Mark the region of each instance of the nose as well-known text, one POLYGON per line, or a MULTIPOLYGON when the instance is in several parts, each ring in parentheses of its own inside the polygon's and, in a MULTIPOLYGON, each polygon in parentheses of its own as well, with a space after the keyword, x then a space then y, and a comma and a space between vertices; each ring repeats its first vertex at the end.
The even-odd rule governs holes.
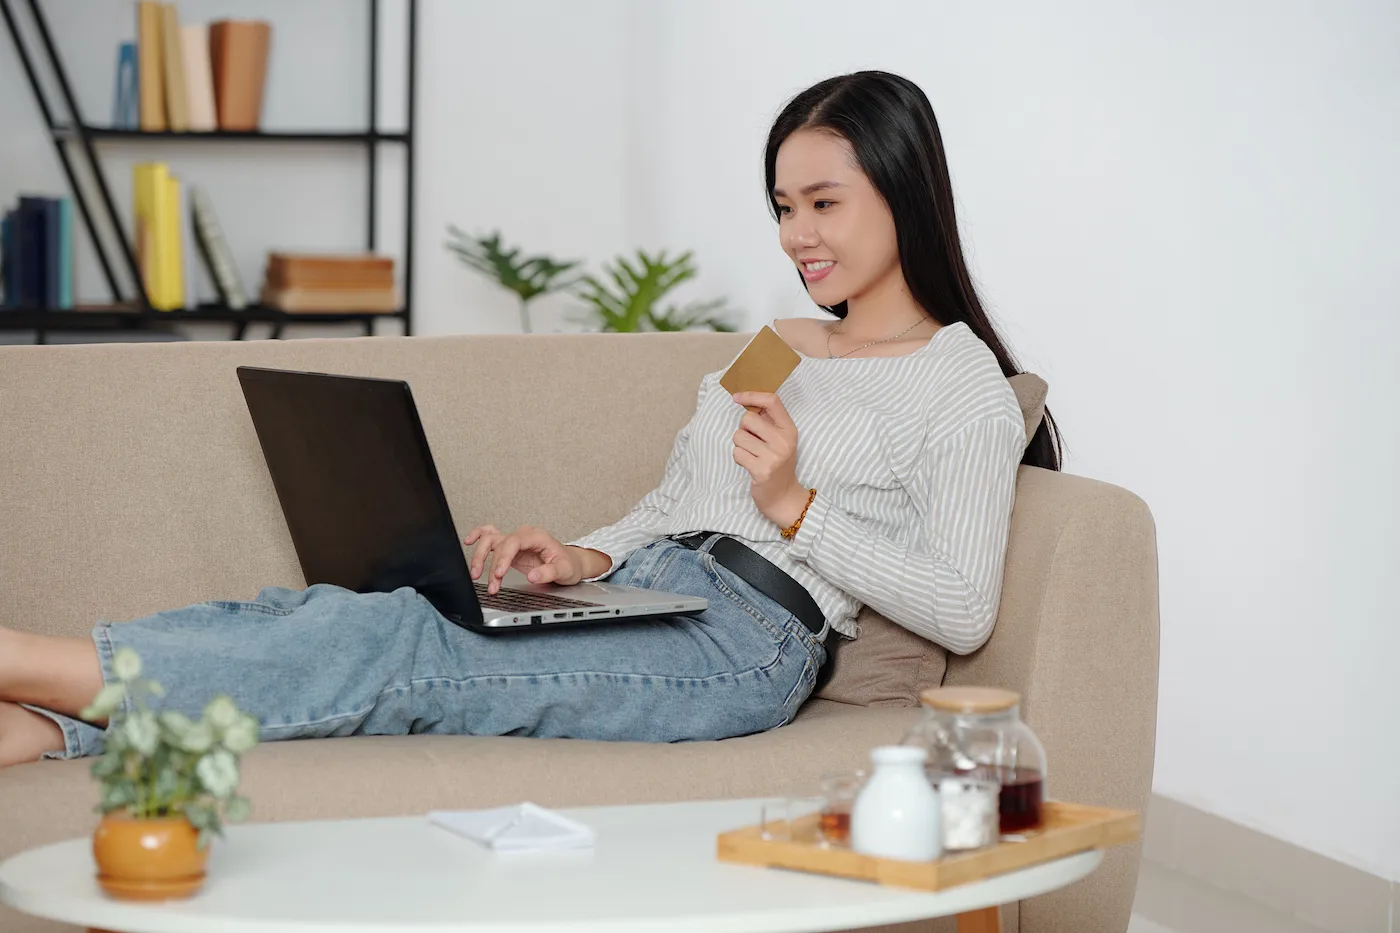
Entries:
POLYGON ((820 241, 813 224, 804 213, 797 213, 788 220, 782 227, 783 244, 787 252, 795 252, 801 249, 811 249, 818 245, 820 241))

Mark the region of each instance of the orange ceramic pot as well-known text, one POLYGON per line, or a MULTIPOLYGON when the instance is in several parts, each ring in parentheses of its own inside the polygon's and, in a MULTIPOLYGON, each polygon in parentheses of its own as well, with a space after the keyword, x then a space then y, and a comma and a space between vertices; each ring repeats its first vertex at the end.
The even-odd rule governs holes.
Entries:
POLYGON ((184 816, 138 819, 115 813, 104 816, 93 836, 93 851, 98 870, 97 880, 105 892, 116 899, 156 901, 189 897, 201 887, 204 881, 208 850, 197 848, 198 832, 184 816))

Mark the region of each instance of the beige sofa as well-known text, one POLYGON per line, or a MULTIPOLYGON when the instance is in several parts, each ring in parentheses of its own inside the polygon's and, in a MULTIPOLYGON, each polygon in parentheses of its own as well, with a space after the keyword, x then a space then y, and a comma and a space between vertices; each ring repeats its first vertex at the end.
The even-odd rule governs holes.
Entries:
MULTIPOLYGON (((747 339, 741 334, 404 338, 0 348, 0 623, 36 632, 83 636, 97 619, 123 620, 211 598, 248 598, 263 585, 305 585, 233 372, 238 363, 405 378, 412 386, 460 531, 480 522, 539 524, 566 538, 613 521, 657 481, 675 432, 690 415, 700 375, 725 366, 747 339)), ((869 613, 862 618, 862 638, 841 648, 836 676, 791 725, 767 734, 714 743, 647 745, 511 738, 365 737, 263 745, 247 759, 245 781, 259 821, 402 814, 531 800, 554 806, 772 795, 794 792, 826 770, 863 764, 870 746, 899 740, 917 716, 916 691, 936 683, 1004 685, 1024 694, 1024 712, 1048 748, 1052 797, 1141 810, 1148 796, 1153 757, 1157 674, 1158 608, 1154 526, 1147 507, 1132 494, 1100 482, 1028 468, 1021 470, 1001 611, 991 643, 972 656, 956 658, 869 613)), ((31 846, 89 833, 96 821, 88 761, 38 763, 0 770, 0 860, 31 846)), ((1127 925, 1139 861, 1136 847, 1114 850, 1092 877, 1072 888, 1008 908, 1005 926, 1031 933, 1121 933, 1127 925)), ((0 908, 0 929, 15 933, 60 929, 0 908)))

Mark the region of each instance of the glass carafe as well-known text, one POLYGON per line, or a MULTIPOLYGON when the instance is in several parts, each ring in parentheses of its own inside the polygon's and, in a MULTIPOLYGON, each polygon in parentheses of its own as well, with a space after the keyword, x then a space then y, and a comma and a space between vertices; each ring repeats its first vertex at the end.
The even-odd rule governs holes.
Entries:
POLYGON ((905 738, 903 743, 926 748, 928 756, 926 767, 932 781, 946 775, 968 775, 999 782, 999 826, 1001 834, 1015 834, 1033 831, 1041 827, 1047 762, 1042 744, 1019 714, 1020 695, 1013 691, 987 688, 951 687, 926 690, 921 694, 924 716, 905 738))

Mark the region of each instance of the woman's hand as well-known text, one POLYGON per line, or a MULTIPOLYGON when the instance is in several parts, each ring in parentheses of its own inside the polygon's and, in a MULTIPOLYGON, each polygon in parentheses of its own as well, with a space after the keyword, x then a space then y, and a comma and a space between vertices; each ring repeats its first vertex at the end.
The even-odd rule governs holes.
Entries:
POLYGON ((782 529, 796 522, 808 500, 809 493, 798 481, 795 474, 798 436, 797 428, 776 395, 771 393, 741 392, 732 397, 736 403, 752 409, 745 414, 733 438, 733 458, 752 478, 751 495, 760 512, 782 529))
POLYGON ((524 573, 532 583, 577 584, 582 578, 582 563, 574 549, 564 545, 544 530, 522 525, 510 534, 501 533, 494 525, 484 525, 472 530, 464 540, 465 545, 476 545, 470 560, 471 578, 477 580, 491 561, 491 571, 487 591, 494 594, 499 590, 501 580, 512 566, 524 573))

